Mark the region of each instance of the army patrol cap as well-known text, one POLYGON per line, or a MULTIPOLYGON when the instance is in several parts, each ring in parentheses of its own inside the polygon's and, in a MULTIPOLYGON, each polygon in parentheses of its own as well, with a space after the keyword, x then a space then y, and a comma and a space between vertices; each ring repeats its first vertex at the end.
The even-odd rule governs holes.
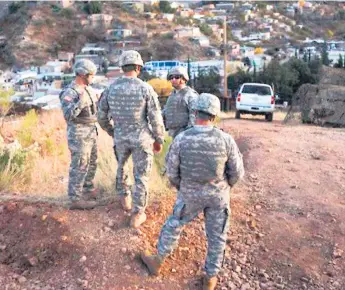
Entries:
POLYGON ((74 66, 74 72, 77 74, 85 75, 90 74, 96 74, 97 70, 97 68, 95 64, 91 61, 87 59, 81 59, 76 62, 74 66))
POLYGON ((175 67, 170 70, 167 77, 169 79, 170 76, 175 75, 180 75, 187 81, 189 81, 189 77, 188 75, 187 68, 180 66, 176 67, 175 67))
POLYGON ((220 102, 218 97, 212 94, 207 93, 204 93, 200 94, 197 100, 196 109, 197 111, 201 111, 209 114, 215 116, 219 115, 220 111, 220 102))
POLYGON ((138 65, 143 66, 143 61, 140 54, 136 51, 134 50, 130 50, 128 51, 124 51, 121 56, 120 59, 120 65, 121 67, 127 65, 138 65))

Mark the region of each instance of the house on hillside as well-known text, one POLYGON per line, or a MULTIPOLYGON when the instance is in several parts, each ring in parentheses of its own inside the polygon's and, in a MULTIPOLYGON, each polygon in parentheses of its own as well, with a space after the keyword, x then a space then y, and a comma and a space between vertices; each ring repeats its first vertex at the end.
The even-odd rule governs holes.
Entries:
POLYGON ((44 65, 39 68, 40 75, 41 74, 54 73, 61 73, 70 67, 69 63, 64 61, 49 61, 44 65))
POLYGON ((172 22, 174 20, 175 16, 175 14, 171 13, 164 13, 163 15, 162 13, 162 19, 164 20, 168 20, 166 21, 172 22))
POLYGON ((112 40, 121 40, 126 38, 132 36, 132 30, 130 29, 108 29, 106 32, 106 39, 107 41, 112 40))
POLYGON ((59 6, 63 8, 67 8, 71 7, 74 3, 76 1, 72 0, 58 0, 60 1, 56 1, 59 6))
POLYGON ((70 52, 66 52, 62 51, 60 52, 58 52, 58 60, 61 61, 66 62, 70 62, 72 61, 74 57, 74 53, 70 52))
POLYGON ((202 47, 208 47, 210 46, 210 42, 209 38, 208 38, 205 36, 202 36, 198 37, 194 37, 190 38, 190 41, 193 43, 202 47))
POLYGON ((113 17, 112 15, 106 14, 93 14, 88 16, 88 20, 87 25, 88 26, 92 28, 110 28, 112 23, 113 17))
POLYGON ((186 27, 180 27, 175 29, 174 32, 174 38, 179 39, 179 38, 190 37, 198 37, 202 35, 202 34, 199 27, 192 26, 186 27))

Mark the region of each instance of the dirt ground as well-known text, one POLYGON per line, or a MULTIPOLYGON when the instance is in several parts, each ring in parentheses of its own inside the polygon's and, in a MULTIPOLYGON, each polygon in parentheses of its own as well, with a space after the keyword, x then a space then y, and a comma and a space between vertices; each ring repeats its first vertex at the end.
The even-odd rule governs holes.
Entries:
MULTIPOLYGON (((235 137, 244 156, 246 171, 245 179, 233 189, 231 205, 232 213, 226 255, 218 289, 319 289, 345 290, 345 263, 343 251, 345 244, 345 130, 304 125, 284 125, 279 121, 269 123, 256 118, 239 120, 229 119, 221 122, 221 126, 235 137)), ((149 277, 145 268, 138 259, 139 252, 146 248, 154 250, 160 228, 171 211, 175 196, 169 195, 152 200, 148 209, 148 220, 139 231, 128 228, 129 216, 121 210, 117 200, 88 212, 68 210, 55 204, 35 203, 23 200, 2 201, 0 207, 0 289, 128 289, 201 289, 200 279, 205 255, 206 245, 202 216, 186 227, 180 241, 180 246, 167 261, 160 277, 149 277)))

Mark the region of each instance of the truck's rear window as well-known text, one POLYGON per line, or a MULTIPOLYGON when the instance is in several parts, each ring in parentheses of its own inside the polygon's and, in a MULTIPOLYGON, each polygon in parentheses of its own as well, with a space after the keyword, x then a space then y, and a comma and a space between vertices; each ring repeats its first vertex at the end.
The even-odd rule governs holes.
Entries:
POLYGON ((271 95, 271 91, 269 87, 264 86, 246 85, 245 85, 242 90, 242 93, 250 94, 267 95, 271 95))

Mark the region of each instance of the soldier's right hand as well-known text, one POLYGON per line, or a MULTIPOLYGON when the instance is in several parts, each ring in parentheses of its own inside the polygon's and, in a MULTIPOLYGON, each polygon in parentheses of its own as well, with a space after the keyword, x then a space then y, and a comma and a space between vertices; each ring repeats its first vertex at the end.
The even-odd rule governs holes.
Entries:
POLYGON ((162 150, 162 144, 161 144, 156 141, 153 143, 153 152, 157 154, 158 152, 159 154, 162 150))

